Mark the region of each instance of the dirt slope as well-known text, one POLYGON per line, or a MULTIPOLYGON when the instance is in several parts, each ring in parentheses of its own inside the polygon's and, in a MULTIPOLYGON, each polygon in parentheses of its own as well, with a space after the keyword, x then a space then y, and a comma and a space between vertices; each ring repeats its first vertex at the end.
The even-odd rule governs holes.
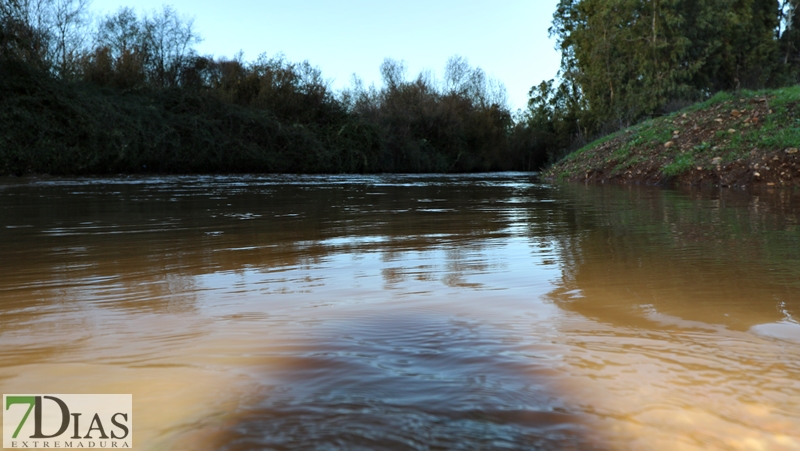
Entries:
POLYGON ((673 184, 731 186, 773 186, 800 185, 800 86, 772 91, 755 93, 721 94, 704 103, 670 115, 648 121, 595 142, 572 154, 543 172, 545 179, 603 183, 673 184))

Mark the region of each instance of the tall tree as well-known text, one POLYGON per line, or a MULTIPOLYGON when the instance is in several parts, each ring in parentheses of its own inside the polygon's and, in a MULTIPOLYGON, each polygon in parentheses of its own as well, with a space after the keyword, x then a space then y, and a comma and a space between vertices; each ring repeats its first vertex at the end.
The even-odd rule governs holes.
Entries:
POLYGON ((53 0, 50 4, 51 14, 52 58, 56 72, 63 77, 70 77, 75 75, 78 69, 78 64, 85 50, 86 38, 90 21, 89 8, 90 0, 53 0))
POLYGON ((85 38, 89 21, 88 0, 5 0, 0 3, 0 40, 3 44, 0 48, 6 56, 10 56, 50 69, 57 75, 64 77, 73 75, 85 49, 85 38))
POLYGON ((148 67, 151 81, 157 85, 164 86, 172 86, 177 85, 180 79, 181 70, 188 65, 195 55, 194 46, 203 40, 195 30, 193 19, 184 17, 179 14, 170 6, 163 6, 161 11, 155 11, 144 19, 143 28, 147 39, 148 61, 148 67))
POLYGON ((578 92, 585 97, 587 109, 582 112, 584 126, 600 131, 604 127, 619 128, 648 115, 664 111, 672 101, 697 99, 717 90, 744 87, 756 88, 776 83, 778 70, 777 33, 780 15, 778 0, 560 0, 549 32, 557 38, 562 51, 561 76, 565 81, 579 86, 578 92))
POLYGON ((800 0, 784 0, 782 7, 782 18, 780 44, 780 53, 783 65, 789 73, 790 80, 795 83, 800 82, 800 0))

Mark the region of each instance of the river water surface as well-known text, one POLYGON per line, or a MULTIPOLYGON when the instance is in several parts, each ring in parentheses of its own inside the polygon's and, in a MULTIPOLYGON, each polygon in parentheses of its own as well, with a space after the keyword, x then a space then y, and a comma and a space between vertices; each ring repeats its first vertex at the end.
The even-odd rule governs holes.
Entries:
POLYGON ((789 191, 737 192, 545 185, 529 173, 461 176, 258 176, 0 180, 0 387, 3 393, 133 393, 135 450, 363 449, 724 450, 799 450, 800 434, 800 193, 789 191))

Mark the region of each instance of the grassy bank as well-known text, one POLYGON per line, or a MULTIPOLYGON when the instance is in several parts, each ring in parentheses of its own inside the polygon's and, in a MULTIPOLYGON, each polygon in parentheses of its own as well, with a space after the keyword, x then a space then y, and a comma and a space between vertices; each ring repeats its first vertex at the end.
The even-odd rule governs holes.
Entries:
POLYGON ((571 154, 545 171, 543 175, 546 179, 608 183, 682 184, 730 186, 760 185, 800 185, 800 85, 789 88, 755 92, 721 93, 705 102, 663 117, 652 119, 594 142, 571 154))

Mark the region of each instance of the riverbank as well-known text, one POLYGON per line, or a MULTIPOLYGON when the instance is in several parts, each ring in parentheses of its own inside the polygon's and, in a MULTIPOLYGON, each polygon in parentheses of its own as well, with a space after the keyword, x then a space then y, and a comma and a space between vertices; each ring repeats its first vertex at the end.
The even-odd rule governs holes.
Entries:
MULTIPOLYGON (((143 83, 125 88, 92 80, 60 79, 28 63, 0 59, 0 176, 34 174, 63 175, 258 173, 455 173, 538 169, 546 158, 530 154, 524 144, 529 130, 523 126, 511 128, 511 114, 495 105, 482 105, 460 94, 448 94, 407 83, 366 94, 331 93, 322 81, 301 83, 303 67, 277 60, 258 70, 235 64, 242 74, 196 84, 156 87, 143 83), (276 74, 296 81, 283 83, 276 74)), ((214 62, 224 69, 231 62, 214 62)))
POLYGON ((800 186, 800 85, 789 88, 757 92, 721 93, 705 102, 663 117, 653 119, 600 139, 569 155, 543 172, 543 178, 553 181, 567 181, 591 183, 738 186, 800 186))

